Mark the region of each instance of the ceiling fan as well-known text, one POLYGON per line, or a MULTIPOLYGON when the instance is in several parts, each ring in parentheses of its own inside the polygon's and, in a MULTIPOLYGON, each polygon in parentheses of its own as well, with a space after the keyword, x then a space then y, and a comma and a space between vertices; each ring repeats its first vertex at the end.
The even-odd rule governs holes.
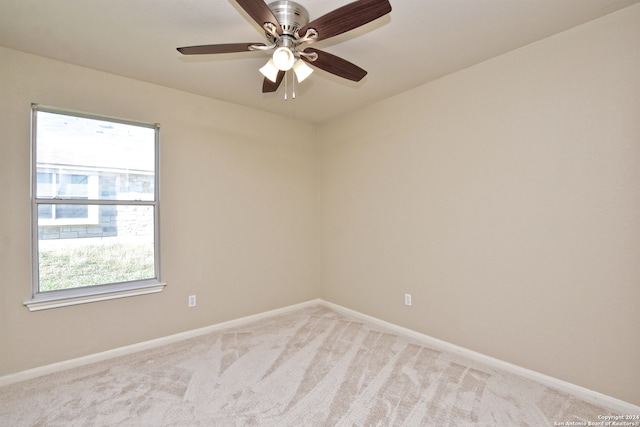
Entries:
POLYGON ((359 27, 390 13, 391 6, 388 0, 358 0, 334 10, 310 22, 307 10, 301 5, 293 1, 286 0, 274 1, 268 5, 262 0, 235 0, 246 13, 264 29, 268 43, 235 43, 193 46, 176 48, 183 55, 218 54, 253 51, 273 51, 272 57, 259 71, 265 76, 262 88, 262 93, 275 92, 283 80, 287 71, 292 69, 299 83, 310 75, 313 70, 307 63, 340 77, 358 82, 367 74, 365 70, 348 61, 326 52, 306 46, 314 42, 330 38, 359 27))

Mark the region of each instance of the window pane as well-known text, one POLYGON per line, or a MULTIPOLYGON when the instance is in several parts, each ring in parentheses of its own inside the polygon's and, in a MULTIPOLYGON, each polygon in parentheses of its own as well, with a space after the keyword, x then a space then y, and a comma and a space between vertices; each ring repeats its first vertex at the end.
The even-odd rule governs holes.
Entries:
POLYGON ((37 190, 38 194, 37 197, 44 198, 53 198, 55 194, 54 189, 54 174, 50 172, 42 172, 38 169, 37 176, 37 190))
POLYGON ((84 205, 55 205, 55 219, 86 219, 89 217, 88 206, 84 205))
POLYGON ((59 177, 60 181, 58 185, 57 196, 61 198, 89 198, 89 179, 88 175, 66 174, 61 173, 59 177))
POLYGON ((99 210, 100 224, 60 226, 38 225, 39 292, 116 283, 155 278, 154 253, 154 206, 120 205, 110 206, 82 205, 38 205, 38 212, 46 212, 53 209, 59 214, 61 208, 99 210))
POLYGON ((38 198, 88 197, 94 199, 154 201, 155 193, 155 132, 153 128, 67 115, 37 111, 37 146, 36 161, 38 179, 36 193, 38 198))
POLYGON ((52 214, 53 210, 53 206, 51 205, 39 205, 38 208, 38 218, 41 219, 51 219, 53 218, 52 214))
MULTIPOLYGON (((48 226, 53 230, 54 225, 59 234, 64 234, 63 230, 67 229, 70 226, 81 226, 95 230, 99 228, 103 230, 111 228, 114 229, 114 218, 104 214, 113 207, 82 204, 37 204, 38 214, 38 226, 48 226)), ((69 198, 78 200, 80 198, 69 198)))

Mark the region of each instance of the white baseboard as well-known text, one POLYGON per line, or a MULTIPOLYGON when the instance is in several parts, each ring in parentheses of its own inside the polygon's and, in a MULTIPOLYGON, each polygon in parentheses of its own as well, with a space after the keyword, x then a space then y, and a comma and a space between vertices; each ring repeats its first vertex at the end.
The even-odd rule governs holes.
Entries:
POLYGON ((464 348, 376 318, 321 299, 316 299, 305 302, 196 329, 81 357, 65 361, 43 366, 0 377, 0 387, 11 384, 66 370, 157 347, 213 332, 226 328, 240 326, 265 318, 301 309, 313 305, 320 304, 351 316, 356 317, 394 331, 399 334, 405 335, 419 340, 432 347, 447 351, 478 361, 494 368, 501 369, 559 390, 591 403, 609 408, 619 414, 640 414, 640 407, 632 404, 588 389, 464 348))
POLYGON ((183 332, 110 350, 39 367, 3 376, 0 377, 0 387, 81 366, 103 361, 113 358, 155 348, 183 340, 202 335, 226 328, 239 326, 262 319, 296 310, 313 305, 321 303, 321 300, 311 300, 306 302, 285 307, 220 323, 213 325, 183 332))
POLYGON ((531 370, 461 347, 429 336, 382 320, 324 300, 319 300, 321 304, 340 312, 373 323, 402 335, 409 336, 435 348, 454 353, 467 358, 475 360, 489 366, 506 371, 567 393, 590 403, 608 408, 620 415, 640 414, 640 407, 613 397, 531 370))

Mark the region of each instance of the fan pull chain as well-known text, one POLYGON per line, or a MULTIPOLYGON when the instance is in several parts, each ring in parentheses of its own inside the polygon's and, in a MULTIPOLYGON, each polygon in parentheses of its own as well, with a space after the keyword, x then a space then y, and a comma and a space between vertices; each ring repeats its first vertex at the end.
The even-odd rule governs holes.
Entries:
POLYGON ((292 99, 294 99, 296 98, 295 89, 295 77, 293 73, 292 74, 292 99))
POLYGON ((295 86, 295 78, 294 74, 287 73, 285 73, 284 80, 284 99, 286 102, 289 98, 288 83, 288 75, 290 74, 291 76, 292 83, 291 84, 292 88, 291 95, 291 99, 296 99, 295 86))
POLYGON ((284 80, 285 87, 284 94, 284 100, 287 101, 288 99, 287 95, 288 93, 288 83, 287 74, 285 71, 284 80))

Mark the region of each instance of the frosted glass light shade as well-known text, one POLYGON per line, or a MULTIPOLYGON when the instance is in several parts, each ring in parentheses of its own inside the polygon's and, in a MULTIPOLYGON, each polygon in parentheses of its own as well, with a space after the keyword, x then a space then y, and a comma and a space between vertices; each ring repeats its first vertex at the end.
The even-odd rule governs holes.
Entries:
POLYGON ((258 70, 266 77, 266 78, 275 83, 277 79, 277 77, 279 70, 274 63, 273 59, 270 59, 263 67, 258 70))
POLYGON ((313 72, 313 68, 309 67, 302 59, 298 59, 293 66, 293 70, 296 76, 299 83, 306 79, 313 72))
POLYGON ((295 57, 293 53, 289 48, 285 47, 279 47, 274 51, 272 59, 274 64, 279 70, 284 71, 291 69, 295 61, 295 57))

